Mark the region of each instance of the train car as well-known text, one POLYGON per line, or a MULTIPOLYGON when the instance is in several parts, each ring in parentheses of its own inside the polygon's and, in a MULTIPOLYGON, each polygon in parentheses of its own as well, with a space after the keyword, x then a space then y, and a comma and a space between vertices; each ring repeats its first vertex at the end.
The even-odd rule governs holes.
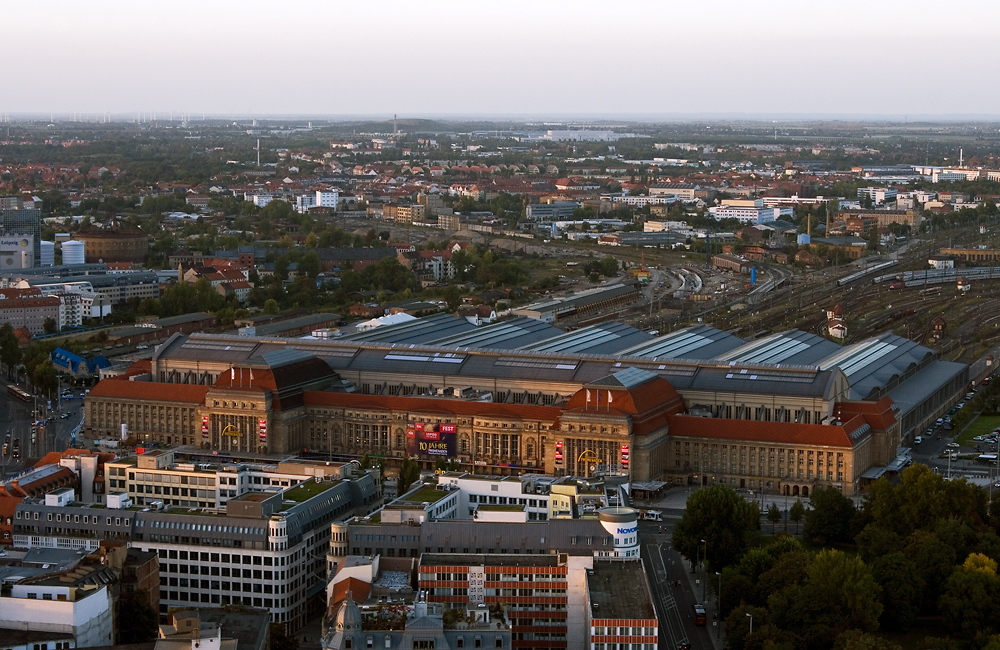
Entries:
POLYGON ((897 290, 902 289, 906 286, 901 282, 897 282, 889 285, 889 289, 892 290, 897 290))
POLYGON ((921 296, 930 296, 938 294, 941 292, 941 287, 930 287, 932 288, 927 288, 920 291, 919 294, 921 296))

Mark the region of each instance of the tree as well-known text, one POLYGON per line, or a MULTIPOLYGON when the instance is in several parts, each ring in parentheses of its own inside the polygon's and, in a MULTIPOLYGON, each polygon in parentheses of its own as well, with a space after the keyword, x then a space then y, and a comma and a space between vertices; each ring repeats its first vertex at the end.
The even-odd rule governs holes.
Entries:
POLYGON ((797 499, 793 504, 789 510, 789 519, 798 525, 802 521, 805 515, 805 508, 801 501, 797 499))
POLYGON ((804 537, 808 540, 824 545, 847 542, 851 541, 851 523, 855 513, 853 502, 838 489, 832 486, 827 488, 814 490, 810 498, 811 508, 805 515, 804 537))
POLYGON ((767 517, 770 523, 772 523, 772 533, 773 535, 775 530, 775 526, 781 519, 781 513, 779 509, 775 503, 773 503, 769 506, 767 517))
POLYGON ((953 630, 971 638, 980 633, 991 634, 995 632, 1000 621, 996 611, 996 604, 1000 598, 1000 579, 997 575, 997 561, 983 555, 974 553, 968 556, 962 566, 955 569, 948 579, 939 602, 940 611, 946 622, 953 630))
POLYGON ((298 273, 311 279, 315 279, 321 271, 321 264, 316 250, 309 250, 302 257, 298 264, 298 273))
POLYGON ((262 219, 277 220, 288 219, 293 213, 293 209, 290 203, 280 200, 273 200, 261 209, 259 214, 262 219))
POLYGON ((43 320, 43 329, 44 333, 49 334, 54 334, 59 330, 57 321, 54 318, 48 317, 43 320))
POLYGON ((743 499, 732 489, 725 485, 717 484, 694 492, 688 500, 684 515, 675 527, 673 535, 673 547, 694 564, 704 551, 712 570, 718 570, 736 563, 756 539, 759 526, 759 514, 756 507, 743 499))
POLYGON ((275 263, 273 277, 276 282, 283 282, 288 276, 288 272, 291 261, 289 255, 282 255, 277 259, 275 263))
POLYGON ((413 482, 419 479, 420 475, 420 465, 414 460, 406 457, 401 465, 397 482, 397 497, 401 496, 407 492, 413 482))
POLYGON ((279 310, 278 304, 276 300, 272 299, 265 300, 263 307, 263 312, 266 314, 277 314, 279 310))
POLYGON ((445 290, 443 297, 448 306, 450 312, 455 312, 462 303, 462 297, 459 288, 455 285, 449 285, 445 290))
POLYGON ((121 593, 119 600, 119 610, 116 620, 118 624, 118 636, 117 643, 122 644, 131 644, 152 642, 156 637, 158 628, 159 616, 150 605, 148 591, 140 589, 121 593))
POLYGON ((880 637, 869 634, 860 630, 849 630, 838 635, 834 646, 834 650, 902 650, 900 646, 890 642, 880 637))
POLYGON ((923 597, 924 584, 915 562, 899 551, 883 555, 875 559, 871 566, 873 575, 880 586, 882 594, 883 614, 881 621, 886 627, 897 630, 907 630, 911 626, 919 612, 923 597))
POLYGON ((280 623, 271 623, 269 630, 269 646, 268 650, 299 650, 299 641, 297 635, 288 635, 284 624, 280 623))
POLYGON ((878 619, 883 609, 879 596, 879 589, 868 566, 858 558, 834 549, 826 549, 817 554, 808 567, 804 583, 790 586, 772 594, 768 601, 768 611, 771 622, 796 640, 795 647, 831 649, 838 634, 851 629, 873 632, 878 629, 878 619))
POLYGON ((0 326, 0 363, 7 367, 9 377, 13 375, 14 369, 21 363, 23 355, 18 343, 17 338, 9 321, 0 326))

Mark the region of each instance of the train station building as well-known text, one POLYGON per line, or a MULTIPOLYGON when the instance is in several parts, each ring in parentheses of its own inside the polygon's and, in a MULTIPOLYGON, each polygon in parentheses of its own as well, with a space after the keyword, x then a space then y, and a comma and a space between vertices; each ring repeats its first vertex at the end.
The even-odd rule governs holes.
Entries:
POLYGON ((964 394, 968 380, 967 366, 937 359, 931 350, 891 333, 846 346, 795 329, 748 342, 703 325, 655 337, 618 323, 605 323, 568 333, 529 318, 469 329, 448 315, 379 328, 379 341, 351 338, 317 340, 198 334, 176 335, 122 375, 101 381, 86 398, 86 424, 95 436, 117 435, 123 423, 138 442, 192 445, 222 453, 297 454, 307 452, 339 457, 379 456, 394 464, 409 456, 432 468, 438 459, 458 464, 463 472, 496 475, 530 473, 581 476, 618 472, 638 481, 705 484, 721 482, 738 487, 799 495, 830 484, 854 494, 868 469, 891 466, 903 452, 898 448, 964 394), (430 329, 424 321, 436 319, 440 326, 430 329))

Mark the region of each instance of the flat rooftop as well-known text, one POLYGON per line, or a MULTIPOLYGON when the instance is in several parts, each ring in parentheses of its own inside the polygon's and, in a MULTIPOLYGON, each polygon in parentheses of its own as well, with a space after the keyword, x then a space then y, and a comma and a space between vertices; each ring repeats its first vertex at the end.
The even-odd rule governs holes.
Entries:
POLYGON ((656 615, 647 589, 642 587, 646 579, 641 561, 605 561, 595 560, 593 570, 588 572, 587 581, 591 611, 591 618, 614 619, 655 619, 656 615))
POLYGON ((416 504, 425 503, 433 503, 451 494, 453 491, 438 490, 433 487, 427 487, 421 489, 414 493, 406 497, 402 497, 391 505, 398 505, 406 503, 416 504))
POLYGON ((304 502, 337 485, 341 481, 325 482, 307 481, 285 491, 282 496, 282 500, 298 503, 304 502))
POLYGON ((466 554, 462 553, 446 554, 424 553, 421 558, 420 565, 427 566, 559 566, 558 555, 514 554, 466 554))

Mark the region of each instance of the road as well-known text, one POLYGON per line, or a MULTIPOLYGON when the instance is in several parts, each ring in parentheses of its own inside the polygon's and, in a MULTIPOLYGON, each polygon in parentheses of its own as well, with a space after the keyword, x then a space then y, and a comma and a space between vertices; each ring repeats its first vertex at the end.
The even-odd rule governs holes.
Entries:
MULTIPOLYGON (((639 522, 641 551, 650 579, 650 584, 659 622, 659 648, 675 649, 683 641, 690 642, 692 650, 714 650, 713 636, 717 635, 719 629, 713 626, 714 605, 706 604, 709 625, 703 627, 694 625, 694 604, 704 603, 704 572, 692 574, 689 566, 677 552, 672 549, 670 542, 674 523, 680 519, 681 513, 677 511, 666 511, 663 522, 639 522)), ((709 600, 714 601, 709 589, 709 600)))
MULTIPOLYGON (((34 419, 32 403, 19 400, 5 390, 0 391, 0 435, 10 437, 10 444, 6 454, 0 453, 0 477, 15 474, 24 469, 26 461, 30 458, 38 458, 50 451, 60 451, 70 447, 70 432, 79 422, 82 415, 83 400, 79 399, 80 389, 74 389, 74 399, 62 402, 62 411, 58 410, 58 400, 53 401, 53 409, 48 415, 48 426, 38 427, 34 443, 31 434, 31 424, 34 419), (12 459, 14 441, 18 443, 20 459, 12 459), (70 415, 65 420, 59 417, 64 413, 70 415)), ((46 400, 38 397, 37 402, 40 408, 44 410, 46 400)))

